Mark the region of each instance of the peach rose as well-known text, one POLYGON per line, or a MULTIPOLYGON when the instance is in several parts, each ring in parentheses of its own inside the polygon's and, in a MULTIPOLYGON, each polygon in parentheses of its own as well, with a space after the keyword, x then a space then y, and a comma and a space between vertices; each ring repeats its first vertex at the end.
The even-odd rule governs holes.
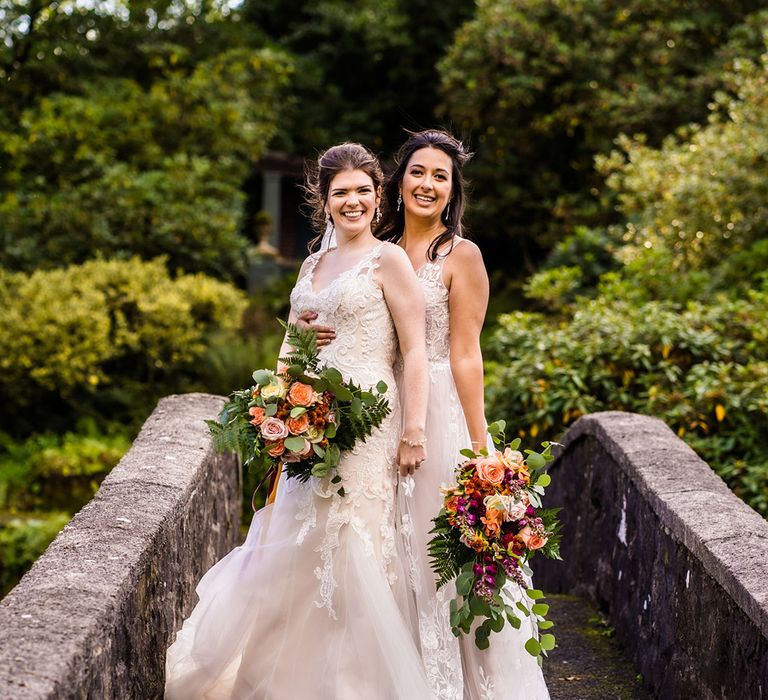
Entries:
POLYGON ((299 382, 294 382, 291 386, 288 392, 288 401, 293 405, 307 407, 313 403, 315 393, 313 389, 310 385, 299 382))
POLYGON ((281 440, 287 437, 289 433, 288 429, 283 421, 274 417, 268 417, 270 418, 265 418, 260 427, 261 433, 265 440, 270 441, 276 441, 281 440))
POLYGON ((503 465, 498 462, 495 458, 486 458, 479 461, 476 466, 476 472, 480 479, 488 483, 496 485, 502 483, 505 475, 505 469, 503 465))
POLYGON ((289 432, 293 435, 298 435, 304 433, 309 427, 309 416, 305 413, 298 417, 289 417, 285 422, 289 432))
POLYGON ((529 526, 525 526, 519 531, 518 536, 528 550, 534 550, 539 549, 547 543, 548 538, 532 530, 529 526))
POLYGON ((503 519, 503 515, 502 511, 493 508, 486 510, 486 516, 480 519, 484 523, 487 534, 491 537, 495 537, 499 534, 501 525, 503 519))
POLYGON ((285 448, 283 440, 279 440, 275 442, 266 442, 267 451, 270 456, 275 457, 281 456, 284 452, 285 448))
POLYGON ((251 424, 258 426, 264 421, 265 417, 265 409, 258 406, 254 406, 249 409, 249 413, 252 417, 251 424))

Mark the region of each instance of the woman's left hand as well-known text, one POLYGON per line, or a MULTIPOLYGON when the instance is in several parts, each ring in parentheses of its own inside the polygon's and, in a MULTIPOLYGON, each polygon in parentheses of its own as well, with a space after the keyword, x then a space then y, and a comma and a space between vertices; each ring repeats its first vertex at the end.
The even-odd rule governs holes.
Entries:
POLYGON ((335 331, 332 327, 315 324, 312 324, 312 321, 317 318, 318 314, 312 311, 304 311, 298 318, 296 324, 300 329, 307 330, 311 329, 315 331, 316 335, 317 346, 322 347, 330 344, 330 342, 336 338, 335 331))
POLYGON ((408 444, 401 442, 399 447, 397 460, 398 462, 401 476, 405 476, 414 474, 426 459, 426 448, 422 445, 416 445, 412 446, 408 444))

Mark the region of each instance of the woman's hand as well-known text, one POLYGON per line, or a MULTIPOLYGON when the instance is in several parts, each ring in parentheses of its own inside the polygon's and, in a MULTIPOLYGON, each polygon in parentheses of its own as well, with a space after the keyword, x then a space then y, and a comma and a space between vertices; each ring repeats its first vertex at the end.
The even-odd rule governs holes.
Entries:
POLYGON ((317 313, 310 311, 304 311, 298 318, 296 324, 301 330, 315 330, 317 339, 317 346, 321 347, 329 345, 331 341, 335 339, 335 330, 331 327, 313 324, 312 321, 317 318, 317 313))
POLYGON ((418 435, 404 434, 400 441, 397 460, 400 468, 400 476, 405 476, 414 474, 421 464, 426 458, 426 440, 423 431, 419 431, 418 435))

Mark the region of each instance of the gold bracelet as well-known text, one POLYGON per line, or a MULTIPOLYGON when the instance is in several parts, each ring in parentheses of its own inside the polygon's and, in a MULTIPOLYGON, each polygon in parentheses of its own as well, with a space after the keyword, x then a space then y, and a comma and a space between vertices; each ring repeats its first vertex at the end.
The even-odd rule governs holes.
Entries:
POLYGON ((421 439, 423 440, 415 441, 411 440, 403 436, 400 441, 410 447, 424 447, 426 443, 426 438, 421 439))

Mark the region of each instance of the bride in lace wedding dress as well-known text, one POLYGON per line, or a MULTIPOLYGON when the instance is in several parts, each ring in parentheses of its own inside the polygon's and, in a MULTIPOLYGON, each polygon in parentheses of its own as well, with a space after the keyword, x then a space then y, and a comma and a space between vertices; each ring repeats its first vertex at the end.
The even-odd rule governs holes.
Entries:
POLYGON ((375 158, 359 144, 344 144, 328 149, 319 159, 317 176, 310 184, 318 220, 329 217, 337 231, 338 248, 309 255, 291 294, 291 320, 311 308, 322 323, 335 326, 336 342, 321 349, 320 359, 364 387, 385 381, 392 412, 368 439, 343 456, 338 469, 345 495, 328 478, 301 483, 293 479, 280 479, 275 500, 255 515, 246 540, 207 572, 197 587, 199 601, 168 650, 166 664, 166 697, 173 700, 220 699, 420 700, 433 697, 413 634, 413 622, 407 618, 409 592, 397 549, 394 512, 398 474, 412 474, 424 458, 424 426, 428 377, 424 345, 424 310, 415 275, 402 248, 375 240, 370 225, 378 210, 381 171, 375 158), (398 349, 404 360, 403 372, 410 389, 401 411, 393 368, 398 349))
MULTIPOLYGON (((459 140, 444 132, 432 130, 412 134, 401 149, 384 191, 384 217, 375 234, 403 247, 416 271, 426 303, 426 337, 429 366, 429 401, 426 425, 428 456, 410 488, 398 492, 397 516, 408 582, 410 608, 419 647, 434 697, 449 700, 549 700, 549 694, 539 665, 524 649, 525 642, 537 632, 533 621, 524 617, 520 631, 506 624, 501 633, 491 635, 490 648, 482 652, 474 645, 474 634, 456 640, 450 629, 449 601, 456 594, 453 585, 436 590, 427 552, 432 521, 442 506, 441 485, 453 481, 454 467, 461 461, 460 450, 472 446, 477 450, 488 442, 484 412, 482 359, 479 340, 488 302, 488 280, 478 246, 461 237, 461 223, 465 202, 461 168, 469 157, 459 140)), ((334 345, 333 331, 310 313, 302 317, 318 330, 319 343, 334 345)), ((510 582, 503 591, 508 600, 521 600, 520 588, 510 582)), ((404 397, 411 391, 407 376, 397 377, 404 397)))

